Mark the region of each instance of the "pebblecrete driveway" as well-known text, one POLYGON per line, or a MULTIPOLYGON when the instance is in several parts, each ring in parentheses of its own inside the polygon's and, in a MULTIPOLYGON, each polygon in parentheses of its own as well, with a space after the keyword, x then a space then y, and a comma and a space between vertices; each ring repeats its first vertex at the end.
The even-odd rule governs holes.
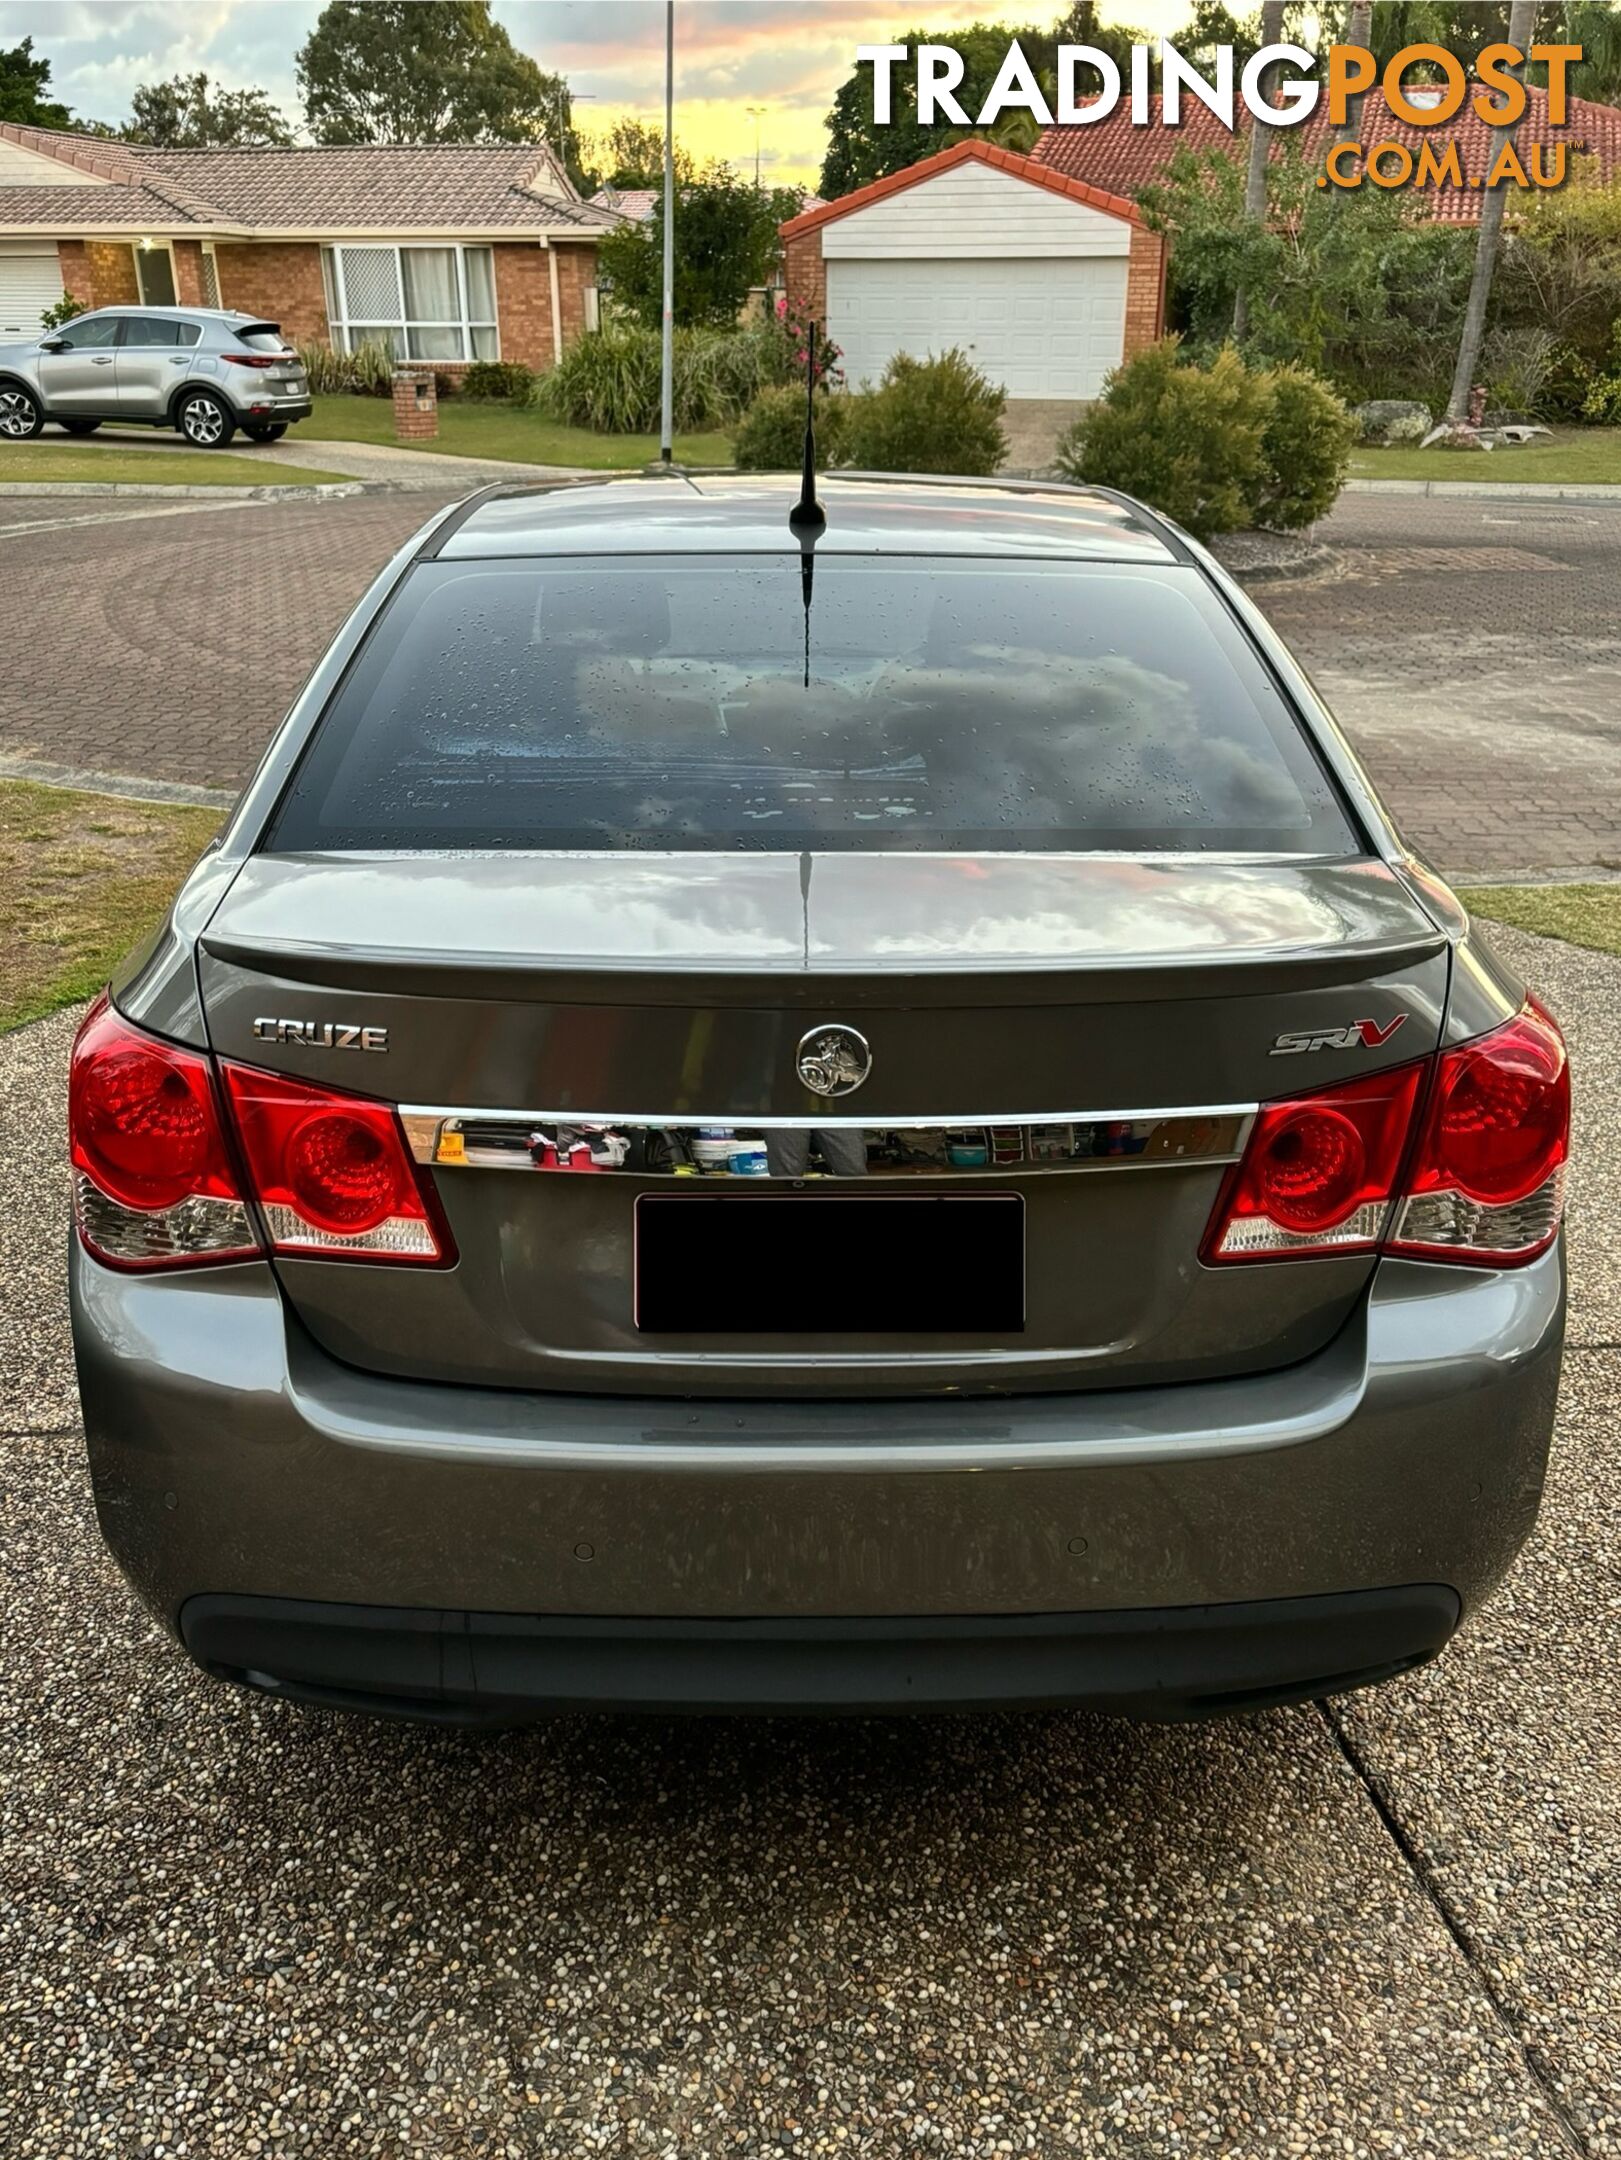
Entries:
POLYGON ((1237 2160, 1621 2156, 1621 1820, 1613 1676, 1621 1663, 1621 1166, 1621 962, 1505 934, 1504 944, 1565 1019, 1579 1074, 1572 1329, 1554 1471, 1535 1542, 1475 1629, 1428 1672, 1368 1696, 1195 1728, 1136 1728, 1079 1716, 802 1722, 573 1720, 491 1738, 356 1721, 229 1692, 193 1673, 136 1609, 97 1540, 86 1487, 63 1308, 61 1105, 71 1013, 0 1041, 0 1106, 16 1143, 0 1159, 0 1406, 7 1442, 0 1520, 8 1579, 0 1690, 8 1711, 0 1849, 0 2148, 7 2160, 356 2159, 825 2155, 1237 2160))

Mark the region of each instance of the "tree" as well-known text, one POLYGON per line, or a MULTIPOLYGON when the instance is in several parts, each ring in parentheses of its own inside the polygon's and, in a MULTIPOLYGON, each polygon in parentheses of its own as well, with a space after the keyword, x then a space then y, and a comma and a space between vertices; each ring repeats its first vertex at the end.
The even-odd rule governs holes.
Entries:
MULTIPOLYGON (((627 115, 587 143, 586 155, 601 175, 601 183, 617 190, 663 188, 664 135, 661 126, 627 115)), ((690 154, 677 142, 674 154, 675 176, 679 183, 696 179, 696 166, 690 154)))
MULTIPOLYGON (((1246 223, 1263 227, 1267 218, 1268 169, 1273 143, 1272 128, 1251 119, 1243 213, 1246 223)), ((1267 47, 1282 41, 1284 0, 1265 0, 1261 10, 1259 47, 1267 47)), ((1233 339, 1241 342, 1247 329, 1248 287, 1241 281, 1234 300, 1233 339)), ((1266 69, 1259 85, 1261 102, 1270 106, 1275 69, 1266 69)))
POLYGON ((289 146, 294 138, 284 115, 272 105, 266 93, 256 88, 240 91, 212 88, 206 72, 137 87, 132 97, 132 120, 124 131, 126 140, 162 148, 183 149, 234 146, 289 146))
POLYGON ((1138 196, 1151 225, 1171 235, 1168 300, 1172 323, 1184 332, 1184 353, 1202 363, 1230 338, 1235 295, 1241 284, 1249 296, 1245 358, 1270 363, 1297 362, 1330 377, 1349 399, 1413 395, 1440 403, 1451 375, 1474 245, 1468 229, 1423 216, 1405 194, 1366 188, 1345 191, 1317 188, 1317 167, 1299 149, 1288 147, 1269 161, 1267 218, 1258 225, 1242 216, 1246 168, 1236 155, 1181 149, 1158 181, 1138 196))
POLYGON ((68 108, 43 96, 51 74, 50 62, 43 57, 35 58, 32 38, 26 35, 16 47, 0 50, 0 121, 55 130, 69 129, 74 123, 68 108))
MULTIPOLYGON (((1508 181, 1500 180, 1484 192, 1472 277, 1447 409, 1447 421, 1455 426, 1465 420, 1485 332, 1486 318, 1501 238, 1508 181)), ((1513 0, 1508 23, 1508 41, 1524 52, 1531 41, 1536 0, 1513 0)), ((1493 130, 1491 138, 1491 171, 1505 151, 1511 149, 1517 132, 1518 122, 1493 130)))
MULTIPOLYGON (((678 187, 676 205, 674 307, 676 320, 684 326, 734 324, 751 287, 764 283, 777 247, 777 223, 799 207, 793 191, 758 189, 725 164, 714 163, 678 187)), ((615 301, 647 326, 656 327, 662 319, 663 196, 648 219, 621 225, 600 242, 598 263, 615 301)))
POLYGON ((309 130, 323 144, 439 142, 549 141, 572 171, 580 167, 567 83, 515 48, 507 31, 491 19, 489 0, 438 0, 426 7, 409 0, 330 0, 297 56, 297 73, 309 130))

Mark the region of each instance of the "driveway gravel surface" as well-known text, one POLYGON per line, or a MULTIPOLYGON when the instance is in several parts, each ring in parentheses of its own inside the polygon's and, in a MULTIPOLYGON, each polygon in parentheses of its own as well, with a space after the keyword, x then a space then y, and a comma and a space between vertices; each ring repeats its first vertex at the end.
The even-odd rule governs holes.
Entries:
POLYGON ((1619 1519, 1621 962, 1505 933, 1502 942, 1558 1009, 1577 1051, 1580 1147, 1573 1217, 1573 1330, 1556 1466, 1538 1536, 1492 1608, 1437 1667, 1376 1694, 1198 1728, 1140 1728, 1078 1716, 842 1722, 572 1720, 489 1738, 356 1721, 231 1693, 193 1673, 133 1604, 97 1540, 81 1461, 60 1277, 65 1191, 58 1136, 69 1014, 0 1041, 0 1372, 7 1621, 0 1653, 5 1821, 0 1899, 0 2151, 10 2160, 398 2156, 947 2154, 1454 2156, 1621 2155, 1621 1853, 1613 1685, 1621 1634, 1619 1519))

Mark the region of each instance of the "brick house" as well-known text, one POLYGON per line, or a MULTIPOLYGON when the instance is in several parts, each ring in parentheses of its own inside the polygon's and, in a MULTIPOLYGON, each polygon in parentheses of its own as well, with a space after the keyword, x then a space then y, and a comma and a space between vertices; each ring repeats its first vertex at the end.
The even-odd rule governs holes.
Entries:
POLYGON ((544 371, 596 316, 596 241, 619 221, 615 212, 583 201, 546 145, 443 145, 166 151, 0 122, 0 343, 38 334, 41 311, 69 292, 86 304, 222 306, 274 319, 291 340, 345 349, 365 339, 384 342, 396 356, 453 368, 476 359, 507 358, 544 371))
POLYGON ((1020 406, 1095 399, 1109 370, 1162 335, 1165 248, 1132 201, 984 141, 970 138, 847 195, 808 210, 782 226, 789 306, 828 326, 850 382, 876 381, 895 352, 922 356, 956 346, 1008 392, 1010 421, 1020 406))

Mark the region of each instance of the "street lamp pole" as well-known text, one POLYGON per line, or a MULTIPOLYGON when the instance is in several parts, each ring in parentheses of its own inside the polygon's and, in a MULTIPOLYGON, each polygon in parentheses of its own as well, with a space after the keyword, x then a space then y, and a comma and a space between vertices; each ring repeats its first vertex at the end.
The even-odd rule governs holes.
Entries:
POLYGON ((667 469, 673 463, 673 298, 674 264, 674 149, 673 111, 674 0, 666 0, 666 64, 664 153, 663 284, 661 360, 661 460, 667 469))

